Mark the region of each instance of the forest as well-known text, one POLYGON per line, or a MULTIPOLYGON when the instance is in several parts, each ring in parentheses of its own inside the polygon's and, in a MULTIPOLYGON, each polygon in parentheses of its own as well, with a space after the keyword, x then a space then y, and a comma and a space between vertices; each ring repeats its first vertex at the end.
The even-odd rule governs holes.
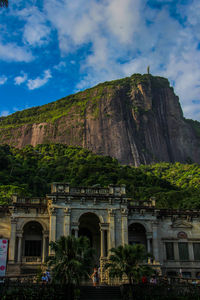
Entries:
POLYGON ((8 205, 11 200, 11 195, 15 193, 23 197, 37 196, 42 197, 50 192, 50 186, 52 182, 68 182, 72 187, 81 186, 92 186, 98 184, 103 187, 113 184, 118 185, 125 184, 127 189, 127 194, 130 198, 143 201, 155 196, 157 208, 164 208, 193 209, 200 209, 200 167, 198 164, 164 163, 165 162, 149 165, 143 165, 137 167, 122 165, 115 159, 108 156, 102 156, 96 155, 86 149, 58 144, 45 144, 34 147, 29 145, 21 149, 16 148, 6 145, 0 145, 0 205, 8 205))

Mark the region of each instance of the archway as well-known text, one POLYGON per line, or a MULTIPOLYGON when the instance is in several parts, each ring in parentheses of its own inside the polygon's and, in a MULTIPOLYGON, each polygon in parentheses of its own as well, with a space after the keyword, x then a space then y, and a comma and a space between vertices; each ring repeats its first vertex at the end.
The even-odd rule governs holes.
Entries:
POLYGON ((138 244, 143 244, 147 250, 147 242, 146 235, 146 231, 143 225, 139 223, 134 223, 130 225, 128 229, 128 238, 129 244, 133 244, 131 245, 138 244))
POLYGON ((86 213, 82 215, 79 220, 79 229, 78 236, 86 236, 90 240, 90 244, 95 250, 95 262, 98 266, 99 262, 100 254, 100 225, 99 227, 100 222, 99 218, 93 213, 86 213))
POLYGON ((43 229, 40 223, 39 223, 35 221, 31 221, 31 222, 26 223, 23 229, 23 251, 22 253, 23 257, 38 257, 41 261, 42 253, 42 249, 43 229))

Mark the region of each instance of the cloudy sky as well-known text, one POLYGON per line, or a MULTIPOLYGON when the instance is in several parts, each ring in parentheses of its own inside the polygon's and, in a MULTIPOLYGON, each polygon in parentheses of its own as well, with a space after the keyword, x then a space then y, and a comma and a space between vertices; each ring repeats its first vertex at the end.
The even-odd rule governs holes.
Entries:
POLYGON ((8 9, 0 7, 0 116, 6 115, 22 109, 40 105, 53 101, 72 93, 92 86, 100 82, 124 77, 136 73, 145 73, 149 64, 151 74, 168 77, 177 94, 180 98, 185 117, 200 120, 200 0, 25 0, 9 0, 10 4, 8 9))

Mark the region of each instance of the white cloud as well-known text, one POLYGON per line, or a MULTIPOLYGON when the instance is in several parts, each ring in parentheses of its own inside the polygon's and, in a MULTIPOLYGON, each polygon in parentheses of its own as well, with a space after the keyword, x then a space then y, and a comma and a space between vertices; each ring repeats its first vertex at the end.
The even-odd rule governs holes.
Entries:
POLYGON ((29 9, 24 13, 24 17, 26 21, 26 22, 23 33, 23 37, 24 41, 30 45, 35 46, 40 46, 49 42, 49 37, 51 30, 51 28, 45 23, 46 19, 44 15, 37 8, 33 6, 33 7, 29 9))
POLYGON ((24 62, 29 62, 33 60, 33 56, 31 52, 25 47, 21 47, 19 46, 15 43, 8 43, 6 44, 0 43, 0 59, 5 61, 24 62))
POLYGON ((20 76, 16 76, 14 79, 15 86, 16 85, 20 85, 26 81, 27 81, 28 76, 27 75, 26 73, 22 72, 21 71, 22 75, 20 76))
POLYGON ((3 85, 7 82, 8 78, 4 75, 3 75, 1 76, 0 77, 0 85, 3 85))
POLYGON ((7 110, 3 110, 2 112, 1 110, 0 116, 6 116, 10 114, 11 113, 7 110))
MULTIPOLYGON (((8 61, 29 62, 34 59, 30 49, 43 46, 44 51, 49 55, 52 62, 58 46, 62 57, 60 63, 50 68, 58 71, 63 70, 68 66, 70 72, 70 64, 76 64, 76 70, 80 65, 80 72, 77 77, 76 89, 83 89, 102 81, 128 76, 135 72, 146 73, 147 66, 150 65, 152 74, 166 76, 174 83, 174 88, 180 99, 185 115, 191 118, 197 118, 198 104, 192 100, 200 100, 200 35, 199 0, 183 1, 165 1, 164 6, 162 0, 157 0, 162 8, 160 9, 153 7, 152 3, 157 1, 137 0, 78 0, 74 1, 64 0, 43 0, 43 6, 36 6, 37 1, 28 1, 24 4, 22 0, 13 0, 9 10, 13 16, 21 21, 17 33, 20 37, 23 47, 16 43, 0 44, 0 58, 8 61), (54 42, 53 47, 47 48, 49 41, 54 42), (54 39, 51 40, 51 33, 55 33, 54 39), (13 6, 18 7, 12 11, 13 6), (27 49, 27 45, 33 47, 27 49)), ((27 81, 28 89, 35 89, 45 84, 52 76, 48 69, 43 76, 28 80, 23 74, 15 78, 15 85, 27 81)), ((6 34, 6 24, 2 35, 6 34)))
POLYGON ((42 77, 38 77, 34 79, 29 79, 27 83, 27 87, 28 85, 29 90, 33 90, 38 88, 46 84, 52 76, 50 70, 46 70, 45 69, 44 74, 42 77))
POLYGON ((66 62, 64 61, 60 61, 59 64, 53 66, 55 67, 52 67, 58 71, 60 71, 66 68, 66 62))

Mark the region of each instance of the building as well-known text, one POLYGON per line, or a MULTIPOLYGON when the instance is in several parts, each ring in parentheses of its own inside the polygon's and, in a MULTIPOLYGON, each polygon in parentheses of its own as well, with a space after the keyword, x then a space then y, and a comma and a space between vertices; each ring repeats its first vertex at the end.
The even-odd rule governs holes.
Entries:
POLYGON ((107 188, 95 187, 90 188, 82 187, 75 188, 63 183, 53 183, 51 187, 51 193, 44 198, 35 198, 23 199, 13 195, 11 207, 0 207, 0 238, 9 239, 9 248, 7 270, 8 275, 24 274, 36 272, 39 266, 44 263, 47 255, 51 254, 48 242, 57 240, 60 236, 72 234, 76 236, 85 235, 90 239, 92 245, 96 250, 96 263, 103 265, 108 257, 109 249, 119 245, 141 243, 145 245, 146 249, 154 255, 154 261, 150 262, 164 275, 177 276, 181 273, 183 277, 198 277, 200 270, 200 211, 190 211, 162 209, 156 209, 154 199, 144 202, 136 201, 127 197, 125 186, 111 186, 107 188))

